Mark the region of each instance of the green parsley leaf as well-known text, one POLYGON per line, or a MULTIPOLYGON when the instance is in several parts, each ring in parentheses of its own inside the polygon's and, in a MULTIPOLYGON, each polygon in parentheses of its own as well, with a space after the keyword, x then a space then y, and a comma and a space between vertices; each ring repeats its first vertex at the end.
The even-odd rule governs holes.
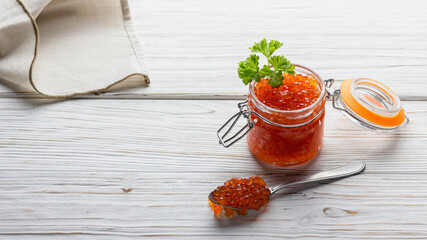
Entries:
POLYGON ((273 53, 278 49, 284 44, 276 40, 272 40, 268 43, 266 39, 263 39, 259 42, 255 42, 254 45, 250 48, 251 52, 256 53, 258 52, 263 54, 267 59, 267 65, 263 65, 263 66, 260 70, 259 65, 259 58, 256 54, 251 54, 246 60, 238 63, 238 76, 242 79, 244 84, 246 85, 253 81, 259 82, 261 78, 269 78, 268 84, 274 88, 280 87, 283 83, 283 73, 294 75, 295 73, 295 66, 288 60, 283 56, 272 56, 273 53), (273 68, 270 67, 270 63, 273 68))
POLYGON ((242 61, 238 63, 238 72, 239 78, 241 78, 242 79, 244 84, 246 85, 253 81, 253 80, 258 81, 262 78, 258 72, 259 70, 258 63, 259 65, 259 58, 256 54, 252 54, 244 61, 242 61))
POLYGON ((283 71, 291 75, 295 75, 295 71, 293 70, 295 70, 295 66, 291 64, 286 70, 283 71))
POLYGON ((269 66, 265 65, 264 65, 262 69, 261 69, 259 73, 263 76, 266 77, 270 77, 272 76, 274 72, 269 66))
POLYGON ((292 75, 294 74, 293 70, 294 70, 295 66, 291 64, 289 60, 288 60, 283 56, 272 56, 268 61, 274 68, 277 71, 282 71, 288 73, 292 75), (292 73, 293 71, 293 74, 290 73, 292 73))
POLYGON ((276 50, 280 48, 283 44, 276 40, 271 40, 268 44, 266 39, 264 39, 257 43, 255 42, 253 46, 254 47, 250 47, 250 50, 255 53, 255 52, 259 52, 263 54, 265 57, 270 58, 270 57, 276 50))
POLYGON ((265 51, 266 51, 268 44, 267 46, 267 41, 268 40, 265 39, 261 40, 261 41, 257 43, 255 42, 253 46, 249 48, 253 53, 259 52, 261 53, 268 58, 265 51))
POLYGON ((269 43, 269 47, 270 57, 275 51, 283 46, 283 43, 278 42, 280 41, 275 40, 271 40, 269 43))
POLYGON ((277 88, 283 85, 283 81, 284 77, 282 71, 276 71, 278 72, 274 72, 274 73, 270 79, 269 78, 268 84, 273 88, 277 88))

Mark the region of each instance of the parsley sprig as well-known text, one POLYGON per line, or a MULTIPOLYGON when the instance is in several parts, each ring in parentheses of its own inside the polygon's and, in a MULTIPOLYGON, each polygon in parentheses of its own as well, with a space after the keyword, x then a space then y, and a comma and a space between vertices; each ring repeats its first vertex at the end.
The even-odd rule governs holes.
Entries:
POLYGON ((268 64, 264 65, 260 70, 259 65, 259 58, 256 54, 252 54, 245 60, 238 63, 238 75, 242 80, 245 85, 249 84, 253 81, 259 82, 261 78, 269 78, 268 83, 271 87, 276 88, 280 87, 283 83, 283 73, 287 73, 293 75, 295 74, 295 66, 290 63, 283 55, 271 55, 284 44, 276 40, 271 40, 268 44, 266 39, 264 39, 259 42, 255 42, 253 46, 249 48, 253 53, 260 53, 264 55, 267 59, 268 64))

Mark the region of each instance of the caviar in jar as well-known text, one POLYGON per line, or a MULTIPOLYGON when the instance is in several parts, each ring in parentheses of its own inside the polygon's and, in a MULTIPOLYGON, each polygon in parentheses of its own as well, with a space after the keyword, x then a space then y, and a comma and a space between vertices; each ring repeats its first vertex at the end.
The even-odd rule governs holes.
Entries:
POLYGON ((263 162, 277 166, 290 166, 304 163, 312 159, 319 153, 323 143, 324 121, 324 107, 326 99, 325 88, 323 81, 317 74, 307 68, 296 65, 296 70, 297 74, 293 75, 284 74, 283 85, 278 88, 273 88, 267 83, 268 79, 263 79, 259 82, 251 84, 248 97, 248 104, 252 111, 253 111, 269 121, 265 121, 254 114, 251 115, 251 121, 255 122, 253 129, 248 133, 247 140, 249 148, 253 155, 263 162))
POLYGON ((255 176, 248 178, 233 178, 225 182, 224 185, 217 187, 212 193, 212 200, 215 202, 209 201, 209 203, 215 215, 220 215, 224 206, 228 206, 233 208, 224 208, 224 214, 229 217, 232 217, 236 213, 240 215, 246 215, 248 209, 253 209, 257 210, 269 202, 270 190, 266 186, 266 182, 260 177, 255 176), (234 210, 239 209, 241 210, 234 210))

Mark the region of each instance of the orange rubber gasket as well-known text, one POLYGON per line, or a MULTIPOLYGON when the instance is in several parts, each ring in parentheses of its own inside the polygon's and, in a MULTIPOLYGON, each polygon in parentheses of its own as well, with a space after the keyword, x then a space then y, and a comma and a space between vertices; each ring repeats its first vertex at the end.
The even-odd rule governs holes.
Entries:
MULTIPOLYGON (((340 85, 341 97, 347 106, 354 112, 364 119, 377 125, 387 127, 396 127, 404 123, 405 119, 405 113, 402 107, 399 112, 394 116, 386 116, 378 114, 368 109, 361 104, 355 99, 351 93, 351 84, 356 79, 347 79, 340 85)), ((384 90, 381 86, 375 85, 371 83, 368 83, 380 89, 384 91, 384 90)), ((371 79, 366 79, 368 80, 379 83, 378 81, 371 79)))

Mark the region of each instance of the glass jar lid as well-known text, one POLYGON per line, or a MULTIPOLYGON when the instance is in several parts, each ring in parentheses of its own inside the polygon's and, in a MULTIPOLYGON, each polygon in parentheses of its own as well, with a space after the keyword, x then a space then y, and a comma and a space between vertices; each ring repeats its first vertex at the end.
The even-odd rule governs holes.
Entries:
POLYGON ((334 96, 333 103, 335 108, 342 110, 345 116, 358 125, 371 130, 387 131, 391 131, 395 130, 407 122, 408 119, 401 105, 400 99, 397 96, 392 90, 383 84, 373 79, 367 78, 360 78, 358 79, 347 79, 341 84, 338 93, 334 96))

